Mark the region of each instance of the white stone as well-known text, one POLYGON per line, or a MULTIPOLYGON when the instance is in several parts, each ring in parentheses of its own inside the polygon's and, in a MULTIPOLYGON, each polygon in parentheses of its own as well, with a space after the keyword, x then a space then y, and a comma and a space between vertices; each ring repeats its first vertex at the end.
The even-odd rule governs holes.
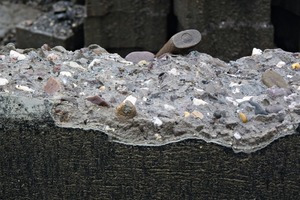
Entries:
POLYGON ((59 75, 61 76, 72 77, 72 73, 67 71, 61 71, 59 75))
POLYGON ((172 69, 168 71, 168 73, 173 75, 176 76, 180 75, 180 74, 177 70, 176 68, 172 68, 172 69))
POLYGON ((240 133, 236 132, 234 134, 235 139, 240 140, 241 138, 241 137, 240 133))
POLYGON ((255 55, 261 55, 262 54, 262 50, 257 48, 253 48, 252 52, 252 56, 255 55))
POLYGON ((11 50, 10 53, 10 58, 18 60, 23 60, 27 58, 26 55, 18 53, 17 51, 11 50))
POLYGON ((238 104, 233 97, 228 97, 228 95, 225 99, 230 102, 234 104, 236 106, 238 106, 238 104))
POLYGON ((193 89, 197 92, 201 92, 200 93, 205 91, 203 89, 195 88, 193 89))
POLYGON ((194 98, 193 100, 193 104, 197 106, 202 105, 204 105, 209 104, 201 99, 194 98))
POLYGON ((47 56, 47 60, 52 61, 58 60, 60 58, 57 54, 51 53, 47 56))
POLYGON ((241 99, 236 99, 235 101, 240 104, 241 103, 248 101, 252 98, 254 97, 252 96, 246 96, 241 99))
POLYGON ((233 95, 234 94, 240 93, 240 89, 238 88, 234 88, 232 91, 233 95))
POLYGON ((88 69, 90 69, 94 66, 101 63, 101 60, 99 59, 95 59, 88 65, 88 69))
POLYGON ((230 81, 229 87, 233 87, 240 86, 240 84, 239 83, 231 82, 230 81))
POLYGON ((164 107, 165 109, 170 111, 171 110, 175 110, 176 108, 174 106, 166 104, 164 104, 164 107))
POLYGON ((164 123, 157 117, 153 117, 152 121, 154 124, 154 125, 158 126, 158 127, 162 125, 164 123))
POLYGON ((131 95, 130 95, 127 97, 126 98, 123 102, 124 102, 128 100, 129 101, 134 105, 136 104, 137 98, 131 95))
POLYGON ((156 139, 157 140, 161 140, 162 138, 162 136, 160 134, 156 133, 154 135, 156 139))
POLYGON ((146 66, 150 63, 145 60, 142 60, 137 63, 140 67, 146 66))
POLYGON ((286 65, 286 63, 282 61, 279 61, 276 65, 276 67, 281 68, 286 65))
POLYGON ((4 86, 4 85, 8 84, 9 81, 8 80, 4 78, 0 78, 0 86, 4 86))
POLYGON ((109 127, 111 126, 106 125, 104 128, 105 131, 110 131, 114 132, 115 130, 116 129, 109 127))
POLYGON ((4 60, 5 59, 5 55, 0 55, 0 60, 4 60))
POLYGON ((34 92, 34 90, 26 86, 18 85, 16 85, 16 89, 28 92, 34 92))
POLYGON ((73 68, 79 69, 84 71, 87 70, 76 62, 72 61, 64 63, 65 64, 66 64, 73 68))
POLYGON ((146 81, 144 81, 144 84, 149 85, 147 84, 151 84, 149 83, 153 81, 150 79, 146 81))

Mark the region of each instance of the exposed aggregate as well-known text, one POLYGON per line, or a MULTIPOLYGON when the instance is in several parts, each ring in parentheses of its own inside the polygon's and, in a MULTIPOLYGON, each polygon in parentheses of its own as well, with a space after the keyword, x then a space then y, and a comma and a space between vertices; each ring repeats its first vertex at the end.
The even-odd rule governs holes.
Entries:
POLYGON ((232 148, 235 152, 244 152, 249 153, 265 147, 279 137, 300 132, 300 72, 299 68, 300 54, 286 52, 280 49, 266 50, 264 52, 226 63, 218 59, 205 54, 194 51, 185 56, 167 54, 158 59, 136 62, 131 62, 124 59, 117 54, 110 54, 98 45, 94 45, 74 51, 68 51, 59 46, 51 48, 45 45, 38 49, 15 49, 13 45, 8 45, 0 50, 0 96, 9 96, 26 97, 34 99, 47 99, 52 103, 49 111, 57 126, 98 130, 107 133, 113 141, 136 145, 160 145, 190 138, 197 138, 232 148))

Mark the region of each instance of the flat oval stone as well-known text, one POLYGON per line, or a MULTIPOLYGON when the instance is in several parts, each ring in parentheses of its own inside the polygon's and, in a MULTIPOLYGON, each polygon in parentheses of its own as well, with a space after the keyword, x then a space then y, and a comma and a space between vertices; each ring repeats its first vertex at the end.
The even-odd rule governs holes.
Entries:
POLYGON ((152 61, 154 58, 154 54, 148 51, 134 51, 136 52, 132 52, 128 54, 125 58, 127 61, 130 61, 134 63, 137 63, 143 60, 148 61, 152 61))
POLYGON ((288 84, 287 83, 280 74, 279 74, 273 70, 269 70, 271 69, 267 70, 262 74, 262 82, 268 87, 276 86, 280 88, 288 88, 288 84))

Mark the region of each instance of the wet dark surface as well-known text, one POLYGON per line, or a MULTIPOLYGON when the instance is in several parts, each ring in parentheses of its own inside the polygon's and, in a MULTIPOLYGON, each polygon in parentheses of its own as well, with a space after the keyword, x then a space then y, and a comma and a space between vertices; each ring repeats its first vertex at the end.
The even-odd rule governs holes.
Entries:
MULTIPOLYGON (((28 97, 21 104, 26 107, 28 113, 40 113, 44 109, 40 110, 31 105, 30 99, 45 99, 50 102, 50 106, 45 108, 51 115, 57 126, 97 130, 104 132, 114 141, 122 143, 138 145, 160 145, 190 138, 196 138, 215 143, 232 148, 237 152, 253 152, 266 146, 279 137, 296 133, 298 129, 300 120, 299 112, 300 108, 299 87, 299 54, 286 52, 278 49, 266 50, 260 55, 249 56, 227 63, 205 54, 194 51, 185 56, 167 54, 161 58, 149 62, 141 61, 135 64, 124 59, 116 54, 110 54, 96 44, 72 52, 58 46, 51 48, 46 45, 38 49, 16 49, 11 45, 1 49, 0 71, 2 84, 0 94, 6 98, 13 96, 20 98, 28 97)), ((39 105, 44 103, 35 103, 39 105)))

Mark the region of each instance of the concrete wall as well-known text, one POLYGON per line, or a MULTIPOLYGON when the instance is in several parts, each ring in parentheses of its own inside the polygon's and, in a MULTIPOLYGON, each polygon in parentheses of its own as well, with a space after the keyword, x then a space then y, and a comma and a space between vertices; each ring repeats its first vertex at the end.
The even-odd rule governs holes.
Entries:
POLYGON ((147 50, 155 52, 159 50, 171 35, 170 34, 186 29, 193 28, 197 29, 203 34, 203 39, 197 49, 198 50, 226 60, 230 59, 234 59, 251 53, 253 47, 265 49, 274 47, 273 42, 273 27, 270 23, 271 9, 270 0, 255 0, 251 1, 245 0, 188 0, 184 1, 176 0, 172 1, 168 0, 163 0, 145 1, 148 3, 142 3, 142 1, 122 1, 118 0, 110 1, 106 1, 86 0, 87 12, 87 16, 85 24, 85 39, 86 45, 93 43, 97 43, 107 49, 128 48, 135 48, 147 50))
POLYGON ((107 135, 101 132, 59 128, 45 118, 41 118, 34 121, 22 121, 1 117, 0 134, 0 199, 97 199, 101 200, 112 199, 178 199, 182 200, 195 199, 298 199, 300 194, 300 156, 300 135, 295 135, 279 139, 264 149, 252 154, 236 154, 230 149, 211 143, 206 143, 200 140, 188 140, 163 146, 135 146, 122 144, 111 141, 107 135))
POLYGON ((253 47, 265 49, 274 47, 273 42, 273 27, 270 22, 271 10, 270 0, 254 0, 250 1, 246 0, 185 0, 187 1, 174 0, 174 10, 179 22, 178 27, 179 30, 191 28, 197 29, 202 33, 203 39, 197 49, 198 50, 226 60, 231 59, 235 59, 241 56, 250 55, 253 47))
POLYGON ((86 0, 87 13, 87 17, 85 21, 85 45, 96 43, 109 50, 126 51, 130 51, 136 49, 142 49, 152 51, 157 51, 160 47, 167 39, 167 17, 170 10, 170 0, 160 0, 148 1, 132 0, 128 1, 120 0, 104 0, 100 1, 96 0, 86 0))

